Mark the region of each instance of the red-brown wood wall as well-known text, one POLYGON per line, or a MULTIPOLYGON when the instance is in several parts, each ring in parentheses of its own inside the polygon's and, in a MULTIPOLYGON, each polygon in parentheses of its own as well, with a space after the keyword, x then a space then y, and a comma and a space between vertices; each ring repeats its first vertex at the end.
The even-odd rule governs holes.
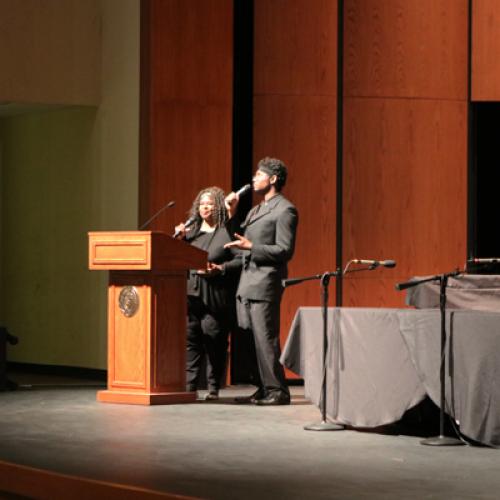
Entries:
POLYGON ((394 284, 414 276, 442 273, 464 265, 466 257, 467 217, 467 144, 468 0, 344 0, 344 156, 343 259, 396 259, 396 269, 354 274, 352 279, 344 279, 343 304, 349 306, 403 306, 404 294, 394 291, 394 284))
POLYGON ((500 101, 500 12, 498 0, 472 0, 472 77, 471 81, 472 87, 472 101, 500 101))
POLYGON ((175 208, 167 210, 153 222, 152 228, 172 233, 174 224, 185 219, 192 202, 198 191, 206 186, 217 185, 228 191, 231 187, 232 155, 232 127, 233 43, 233 0, 141 0, 141 144, 140 177, 140 223, 145 221, 171 199, 176 201, 175 208))
MULTIPOLYGON (((290 276, 302 276, 335 270, 336 256, 336 229, 335 206, 336 202, 337 66, 337 2, 329 0, 255 0, 254 67, 254 163, 266 155, 283 159, 289 168, 289 179, 283 192, 299 209, 299 222, 296 252, 289 268, 290 276)), ((288 288, 284 296, 282 308, 282 341, 285 337, 296 310, 299 306, 320 304, 320 287, 317 280, 288 288)))
MULTIPOLYGON (((342 241, 343 263, 352 258, 396 259, 397 269, 358 273, 343 281, 344 306, 403 306, 404 294, 394 291, 394 284, 413 276, 445 272, 464 264, 466 253, 468 58, 468 0, 344 0, 343 77, 343 202, 342 241)), ((231 186, 233 7, 232 0, 143 0, 141 164, 141 222, 170 199, 176 199, 176 208, 160 217, 153 227, 170 232, 174 223, 183 219, 196 192, 205 185, 217 184, 226 189, 231 186)), ((290 276, 304 276, 336 268, 337 97, 337 0, 254 0, 254 164, 265 155, 279 157, 289 165, 289 180, 284 192, 298 207, 300 216, 296 254, 290 266, 290 276)), ((320 305, 320 283, 311 282, 287 289, 282 308, 282 339, 286 335, 297 306, 320 305)), ((475 96, 479 99, 492 95, 481 76, 491 62, 486 48, 474 37, 475 96)), ((499 30, 487 27, 496 0, 476 0, 473 4, 475 33, 484 29, 488 48, 499 30)))

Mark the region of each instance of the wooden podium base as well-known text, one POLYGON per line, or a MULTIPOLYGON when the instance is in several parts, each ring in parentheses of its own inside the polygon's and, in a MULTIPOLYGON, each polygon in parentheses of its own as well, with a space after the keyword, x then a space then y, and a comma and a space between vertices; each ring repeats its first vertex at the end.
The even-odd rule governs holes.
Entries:
POLYGON ((122 392, 114 390, 103 390, 97 392, 97 401, 101 402, 110 403, 135 404, 140 405, 156 405, 192 403, 196 401, 196 392, 176 392, 154 393, 140 393, 122 392))

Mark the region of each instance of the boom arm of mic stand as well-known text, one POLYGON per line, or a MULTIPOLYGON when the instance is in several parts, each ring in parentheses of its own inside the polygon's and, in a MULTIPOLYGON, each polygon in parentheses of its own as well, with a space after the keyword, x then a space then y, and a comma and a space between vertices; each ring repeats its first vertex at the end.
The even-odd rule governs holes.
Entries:
POLYGON ((437 275, 427 278, 411 280, 406 282, 399 283, 394 286, 397 291, 401 291, 421 284, 426 282, 435 281, 439 281, 443 278, 454 277, 459 275, 463 273, 463 272, 457 269, 448 273, 437 275))
POLYGON ((285 287, 291 286, 302 283, 302 282, 312 280, 318 280, 322 279, 325 275, 338 277, 342 273, 338 270, 334 272, 329 272, 321 274, 317 274, 305 277, 292 278, 288 279, 282 280, 282 286, 285 287))

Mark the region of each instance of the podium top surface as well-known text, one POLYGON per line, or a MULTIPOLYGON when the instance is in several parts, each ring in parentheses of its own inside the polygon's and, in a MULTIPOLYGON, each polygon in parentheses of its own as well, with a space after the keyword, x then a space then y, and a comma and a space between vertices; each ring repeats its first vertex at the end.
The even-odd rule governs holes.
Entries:
POLYGON ((179 271, 194 268, 205 268, 207 260, 207 253, 190 245, 183 241, 175 239, 165 233, 154 231, 102 231, 88 233, 89 251, 89 270, 140 270, 163 271, 179 271))

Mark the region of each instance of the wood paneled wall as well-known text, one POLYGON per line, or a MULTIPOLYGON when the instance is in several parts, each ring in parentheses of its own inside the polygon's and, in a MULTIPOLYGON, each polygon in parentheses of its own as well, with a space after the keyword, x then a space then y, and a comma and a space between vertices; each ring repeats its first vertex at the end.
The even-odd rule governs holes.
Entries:
POLYGON ((233 0, 141 0, 141 143, 140 176, 140 225, 170 200, 176 200, 175 208, 167 210, 153 222, 151 228, 171 233, 175 223, 184 220, 194 198, 199 190, 210 185, 218 185, 227 190, 231 189, 232 137, 233 34, 233 0))
POLYGON ((500 7, 498 0, 472 0, 472 50, 471 59, 472 65, 471 85, 472 89, 471 92, 473 101, 500 101, 500 7))
MULTIPOLYGON (((337 2, 329 0, 255 0, 254 85, 254 163, 265 156, 279 157, 289 166, 289 179, 283 192, 299 209, 299 222, 296 252, 290 266, 290 276, 303 276, 336 269, 335 240, 337 96, 337 2)), ((305 305, 318 305, 320 301, 320 285, 315 281, 291 287, 285 291, 282 308, 282 340, 286 337, 297 307, 305 305)))
POLYGON ((468 0, 344 0, 344 163, 343 251, 344 259, 396 259, 397 268, 356 274, 344 281, 343 304, 347 306, 403 306, 405 294, 394 291, 394 284, 416 275, 426 275, 447 272, 464 265, 466 257, 467 191, 467 96, 468 0))
MULTIPOLYGON (((415 275, 435 274, 463 266, 466 256, 468 0, 344 0, 343 161, 343 262, 353 258, 396 259, 397 269, 355 274, 344 282, 344 306, 403 306, 405 295, 394 292, 394 284, 415 275)), ((141 221, 171 199, 177 199, 176 208, 160 217, 153 227, 169 232, 175 222, 182 219, 199 187, 217 182, 227 189, 231 183, 232 45, 232 0, 143 0, 142 96, 141 221)), ((300 217, 296 254, 290 266, 290 276, 309 275, 335 269, 337 237, 336 219, 337 139, 337 51, 338 23, 337 0, 254 0, 254 164, 264 156, 280 157, 289 166, 289 181, 283 192, 298 206, 300 217)), ((298 306, 321 304, 319 282, 310 282, 286 290, 282 310, 282 338, 286 337, 293 316, 298 306)))

